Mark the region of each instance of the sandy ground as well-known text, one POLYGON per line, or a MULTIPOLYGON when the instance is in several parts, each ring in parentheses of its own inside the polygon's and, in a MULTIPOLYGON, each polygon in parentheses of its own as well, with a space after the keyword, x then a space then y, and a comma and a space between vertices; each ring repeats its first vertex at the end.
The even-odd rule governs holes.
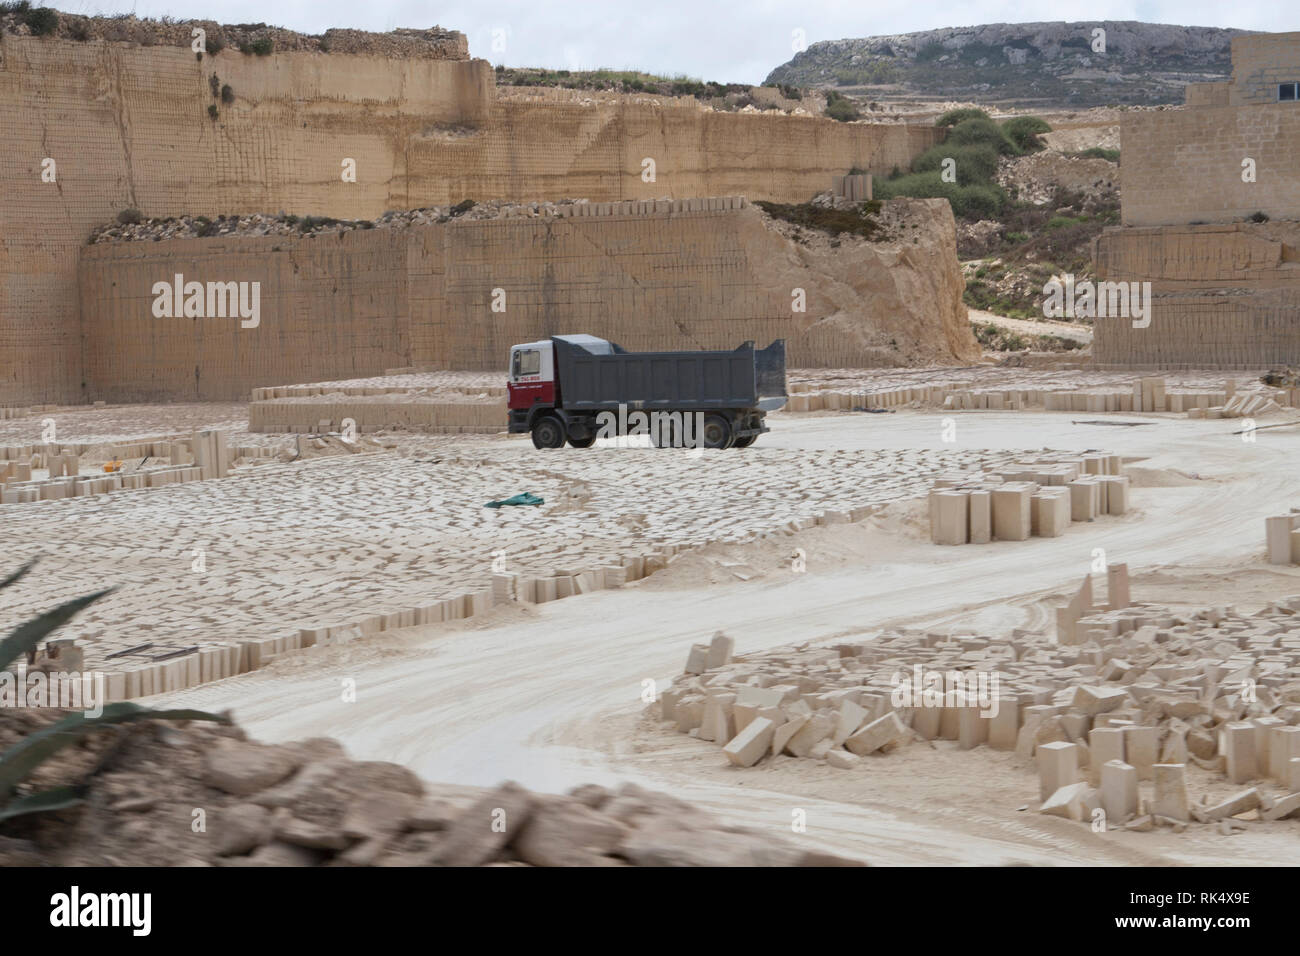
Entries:
POLYGON ((867 524, 814 528, 795 537, 712 547, 639 584, 540 606, 512 606, 472 621, 402 631, 352 645, 307 651, 240 678, 173 696, 170 700, 210 708, 232 707, 249 731, 268 741, 334 735, 357 757, 404 762, 429 780, 488 785, 509 777, 539 789, 558 790, 579 782, 631 779, 696 801, 729 819, 789 836, 796 809, 807 815, 807 832, 794 838, 880 863, 1099 863, 1123 865, 1286 862, 1300 850, 1300 826, 1286 823, 1225 837, 1214 830, 1092 833, 1086 826, 1031 813, 1037 777, 1010 754, 913 746, 901 757, 869 760, 865 769, 844 772, 783 757, 747 771, 729 767, 715 746, 664 730, 645 714, 644 688, 679 674, 689 645, 724 627, 741 653, 793 643, 868 636, 886 624, 979 625, 993 633, 1046 623, 1053 600, 1087 574, 1096 548, 1133 569, 1135 599, 1244 606, 1300 591, 1300 571, 1263 564, 1263 518, 1300 501, 1300 476, 1294 471, 1300 428, 1260 433, 1253 444, 1231 436, 1232 423, 1149 417, 1150 427, 1075 425, 1064 415, 966 411, 957 417, 957 443, 944 445, 940 414, 906 411, 891 415, 776 419, 766 445, 784 449, 1105 448, 1137 459, 1133 507, 1124 517, 1073 526, 1060 538, 938 550, 924 539, 917 506, 899 504, 867 524), (711 567, 744 559, 761 576, 712 584, 711 567), (787 558, 795 546, 807 552, 807 573, 791 572, 787 558))

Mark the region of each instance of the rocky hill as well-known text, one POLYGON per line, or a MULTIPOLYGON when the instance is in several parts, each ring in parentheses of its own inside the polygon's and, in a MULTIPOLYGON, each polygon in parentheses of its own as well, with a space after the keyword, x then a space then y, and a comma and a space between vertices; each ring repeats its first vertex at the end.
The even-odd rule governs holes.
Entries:
POLYGON ((1231 73, 1230 38, 1249 31, 1120 21, 987 24, 887 36, 817 42, 768 74, 767 83, 858 88, 876 100, 964 99, 1034 108, 1084 107, 1114 104, 1150 105, 1182 102, 1184 83, 1225 78, 1231 73), (1095 50, 1095 29, 1104 29, 1105 52, 1095 50))

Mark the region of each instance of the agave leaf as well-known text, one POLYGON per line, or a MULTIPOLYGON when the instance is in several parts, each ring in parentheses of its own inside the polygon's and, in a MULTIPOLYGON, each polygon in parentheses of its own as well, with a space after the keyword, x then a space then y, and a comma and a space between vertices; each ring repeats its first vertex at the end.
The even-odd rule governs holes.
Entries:
POLYGON ((62 749, 74 743, 87 734, 103 727, 145 719, 202 720, 229 723, 228 717, 198 710, 186 709, 155 710, 128 702, 117 702, 105 706, 100 717, 89 717, 79 712, 71 714, 41 730, 28 735, 0 756, 0 798, 8 796, 17 785, 45 761, 62 749))
POLYGON ((30 560, 11 575, 0 581, 0 589, 3 589, 15 583, 23 577, 32 569, 39 559, 39 556, 30 560))
POLYGON ((13 817, 32 813, 59 810, 76 805, 84 800, 86 788, 79 785, 58 787, 17 798, 0 810, 0 823, 13 817))
POLYGON ((14 660, 32 650, 49 634, 65 623, 87 606, 112 592, 116 588, 108 588, 67 602, 16 627, 0 644, 0 670, 6 669, 14 660))

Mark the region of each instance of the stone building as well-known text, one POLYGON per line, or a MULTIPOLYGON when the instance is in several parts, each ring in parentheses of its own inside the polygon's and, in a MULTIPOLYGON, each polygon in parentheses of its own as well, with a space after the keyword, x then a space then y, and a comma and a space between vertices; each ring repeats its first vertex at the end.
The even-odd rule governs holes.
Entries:
POLYGON ((1150 282, 1153 298, 1149 326, 1121 317, 1096 319, 1093 356, 1102 366, 1251 368, 1300 363, 1300 33, 1242 35, 1232 40, 1233 70, 1231 80, 1188 85, 1184 108, 1134 113, 1123 121, 1121 132, 1122 226, 1106 230, 1093 244, 1098 281, 1150 282))

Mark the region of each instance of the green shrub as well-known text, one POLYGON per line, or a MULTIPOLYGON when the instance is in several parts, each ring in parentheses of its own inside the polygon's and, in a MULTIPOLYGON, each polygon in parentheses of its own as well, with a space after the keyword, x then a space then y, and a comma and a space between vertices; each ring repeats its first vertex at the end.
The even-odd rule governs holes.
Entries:
POLYGON ((0 3, 0 15, 11 14, 22 14, 28 12, 31 8, 29 0, 15 0, 15 2, 8 2, 0 3))
POLYGON ((269 55, 273 49, 273 40, 269 37, 261 37, 254 40, 240 44, 240 52, 246 55, 251 54, 261 56, 269 55))
POLYGON ((761 201, 754 203, 770 216, 804 227, 817 230, 835 237, 844 232, 870 239, 879 227, 873 216, 879 211, 881 205, 878 199, 859 203, 852 209, 839 209, 816 206, 809 204, 783 204, 761 201))
POLYGON ((1044 149, 1045 145, 1038 135, 1052 131, 1050 125, 1040 118, 1035 116, 1021 116, 1005 121, 1002 125, 1002 131, 1020 153, 1029 153, 1044 149))
POLYGON ((1093 147, 1074 153, 1073 156, 1080 158, 1100 158, 1114 163, 1118 163, 1120 159, 1120 150, 1100 147, 1093 147))
POLYGON ((853 101, 833 90, 827 92, 827 104, 824 112, 826 116, 840 122, 850 122, 860 118, 860 114, 853 101))
POLYGON ((143 221, 143 217, 139 210, 134 208, 128 208, 120 211, 116 218, 119 224, 137 224, 143 221))
POLYGON ((1265 213, 1261 211, 1257 211, 1248 217, 1251 222, 1260 223, 1268 222, 1270 217, 1265 213))
POLYGON ((215 100, 219 95, 220 89, 220 80, 215 72, 210 75, 208 82, 212 96, 215 100))
POLYGON ((990 146, 998 153, 1004 155, 1014 155, 1019 151, 997 123, 987 118, 971 118, 961 121, 953 126, 945 141, 950 146, 978 145, 982 144, 990 146))
POLYGON ((25 11, 21 19, 29 28, 34 36, 52 35, 57 29, 59 24, 59 17, 58 12, 46 6, 25 11))
POLYGON ((975 108, 961 108, 945 112, 936 119, 935 125, 941 127, 950 127, 969 119, 989 119, 988 114, 983 110, 975 108))
POLYGON ((87 42, 90 38, 90 32, 85 22, 76 22, 69 25, 68 32, 70 38, 78 42, 87 42))
POLYGON ((219 37, 215 36, 208 36, 205 41, 205 48, 208 54, 215 55, 225 48, 225 42, 219 37))
POLYGON ((955 161, 957 181, 959 185, 989 184, 996 172, 999 158, 997 152, 987 144, 953 147, 942 143, 924 152, 913 162, 912 171, 917 173, 942 170, 943 160, 950 158, 955 161))
POLYGON ((459 216, 467 212, 476 205, 476 201, 469 199, 465 199, 451 207, 450 214, 454 216, 459 216))
POLYGON ((221 99, 222 103, 228 105, 233 103, 235 99, 233 88, 228 84, 226 84, 221 87, 221 99))
POLYGON ((1007 200, 1005 191, 993 183, 968 184, 942 182, 939 172, 935 170, 908 174, 897 178, 874 183, 874 192, 877 199, 887 199, 903 197, 926 198, 942 198, 948 200, 955 216, 968 219, 995 218, 1001 211, 1007 200))
POLYGON ((214 104, 208 104, 207 111, 210 119, 214 121, 218 118, 219 112, 217 106, 214 104))

